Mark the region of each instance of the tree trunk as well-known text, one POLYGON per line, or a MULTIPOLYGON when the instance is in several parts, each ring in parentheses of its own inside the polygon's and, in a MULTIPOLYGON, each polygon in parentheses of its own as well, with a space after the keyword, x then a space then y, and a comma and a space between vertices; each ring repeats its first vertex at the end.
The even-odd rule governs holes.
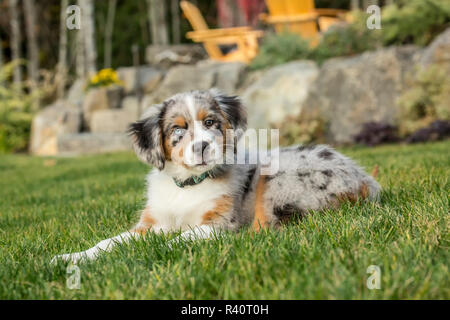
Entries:
POLYGON ((36 10, 34 0, 24 0, 24 7, 26 26, 26 30, 28 41, 28 52, 29 60, 28 64, 29 72, 29 77, 31 78, 33 87, 37 85, 39 80, 39 50, 37 42, 36 27, 36 10))
POLYGON ((57 73, 57 94, 58 98, 63 98, 65 93, 66 80, 68 68, 67 67, 67 54, 68 38, 66 24, 66 12, 68 5, 68 0, 61 0, 60 23, 59 48, 58 60, 57 73))
POLYGON ((95 37, 95 32, 94 7, 93 0, 79 0, 80 5, 82 13, 82 23, 81 28, 83 31, 86 70, 89 76, 96 73, 96 63, 97 55, 95 37))
POLYGON ((358 10, 359 8, 359 0, 351 0, 351 10, 358 10))
POLYGON ((151 29, 152 41, 153 45, 166 45, 169 43, 167 26, 166 22, 166 18, 165 1, 157 0, 147 0, 148 4, 149 16, 151 29))
POLYGON ((179 44, 181 39, 180 32, 180 20, 179 1, 177 0, 171 0, 171 17, 172 25, 173 43, 178 44, 179 44))
MULTIPOLYGON (((12 60, 16 60, 20 59, 20 47, 21 41, 20 24, 18 8, 18 0, 9 0, 10 17, 11 31, 11 40, 12 60)), ((14 71, 13 78, 14 84, 20 84, 22 80, 22 76, 21 67, 17 66, 14 71)))
POLYGON ((104 47, 105 45, 104 60, 104 68, 110 68, 112 64, 112 39, 114 27, 114 22, 117 3, 117 0, 109 0, 108 7, 108 12, 106 25, 105 32, 105 42, 104 47))
MULTIPOLYGON (((3 59, 3 52, 2 41, 3 41, 1 37, 1 33, 0 36, 0 72, 2 71, 3 65, 4 64, 3 59)), ((2 80, 0 80, 0 87, 3 84, 2 80)))
MULTIPOLYGON (((85 78, 86 76, 86 70, 85 47, 85 33, 84 22, 82 18, 81 21, 81 28, 77 30, 76 39, 76 72, 77 78, 85 78)), ((83 0, 78 0, 77 4, 81 8, 82 8, 81 3, 83 0)), ((83 9, 81 12, 82 16, 83 14, 83 9)))
POLYGON ((3 41, 1 37, 1 33, 0 36, 0 70, 2 69, 4 61, 3 63, 3 46, 2 48, 3 41))

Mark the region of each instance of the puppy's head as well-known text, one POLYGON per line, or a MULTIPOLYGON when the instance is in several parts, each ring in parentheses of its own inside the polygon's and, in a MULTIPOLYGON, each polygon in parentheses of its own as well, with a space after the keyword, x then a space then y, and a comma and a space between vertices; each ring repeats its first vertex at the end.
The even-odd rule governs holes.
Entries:
POLYGON ((152 106, 142 120, 136 122, 131 125, 129 130, 133 137, 135 150, 139 158, 161 170, 170 162, 172 166, 177 166, 196 174, 212 169, 215 165, 224 161, 224 157, 229 149, 235 150, 234 144, 240 137, 246 129, 247 120, 245 111, 238 97, 234 96, 227 96, 216 90, 194 91, 175 95, 159 105, 152 106))

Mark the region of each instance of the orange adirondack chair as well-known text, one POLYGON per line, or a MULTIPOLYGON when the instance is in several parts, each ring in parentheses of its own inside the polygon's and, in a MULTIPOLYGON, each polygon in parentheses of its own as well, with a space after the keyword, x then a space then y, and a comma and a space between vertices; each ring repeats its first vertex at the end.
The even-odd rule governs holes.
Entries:
POLYGON ((261 14, 260 19, 266 23, 273 25, 277 33, 286 32, 284 31, 300 34, 303 38, 308 39, 313 46, 318 43, 319 35, 319 31, 326 31, 332 25, 345 19, 346 10, 330 9, 315 9, 314 0, 265 0, 270 14, 261 14))
POLYGON ((220 29, 209 29, 207 24, 198 8, 188 1, 181 1, 180 6, 186 18, 187 18, 194 30, 186 34, 186 37, 194 41, 202 43, 210 58, 213 60, 228 62, 233 61, 238 61, 248 63, 258 54, 258 38, 263 35, 263 31, 253 30, 249 27, 224 28, 220 29), (232 44, 237 45, 237 49, 227 54, 222 53, 219 45, 229 45, 232 44))

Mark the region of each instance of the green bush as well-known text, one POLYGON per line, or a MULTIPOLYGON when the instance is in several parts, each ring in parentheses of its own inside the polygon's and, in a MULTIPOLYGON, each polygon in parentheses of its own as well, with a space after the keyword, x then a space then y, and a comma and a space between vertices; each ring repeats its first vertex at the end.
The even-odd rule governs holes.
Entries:
POLYGON ((372 30, 367 28, 366 23, 369 14, 362 12, 354 12, 354 21, 350 24, 336 25, 323 34, 318 45, 314 48, 309 47, 307 42, 295 34, 270 35, 263 42, 258 55, 251 64, 251 68, 259 69, 276 65, 299 59, 310 59, 321 63, 328 58, 357 54, 383 46, 407 44, 426 45, 450 24, 450 0, 411 0, 409 1, 401 1, 396 4, 383 7, 382 11, 381 30, 372 30))
POLYGON ((382 15, 382 28, 381 37, 384 45, 405 44, 412 43, 422 46, 427 44, 438 34, 443 31, 450 21, 450 1, 446 0, 410 0, 406 1, 401 1, 397 4, 390 5, 383 8, 382 15))
POLYGON ((374 50, 379 44, 379 34, 378 30, 371 30, 366 28, 365 21, 365 15, 357 14, 355 17, 355 22, 351 24, 333 27, 323 35, 317 47, 311 49, 310 58, 320 63, 327 59, 334 57, 354 55, 369 50, 374 50))
POLYGON ((272 34, 265 37, 261 46, 259 53, 251 63, 250 66, 251 69, 261 69, 269 66, 273 66, 285 63, 293 60, 302 59, 307 59, 309 56, 309 46, 308 42, 300 37, 296 34, 286 33, 276 35, 272 34))
POLYGON ((26 150, 29 140, 32 117, 38 97, 38 90, 31 93, 27 93, 27 89, 25 83, 17 86, 11 84, 9 80, 13 71, 21 62, 16 61, 5 65, 0 71, 0 153, 18 152, 26 150))
POLYGON ((280 130, 280 145, 285 146, 296 144, 325 143, 327 123, 320 115, 320 112, 316 110, 315 112, 311 112, 307 114, 303 112, 298 116, 291 116, 286 118, 282 124, 283 130, 280 130))
POLYGON ((448 68, 438 65, 434 65, 426 69, 419 70, 415 76, 410 82, 408 90, 404 92, 397 102, 400 112, 400 117, 399 127, 401 136, 405 136, 419 129, 427 126, 435 120, 450 120, 450 110, 449 106, 450 96, 450 77, 448 68))

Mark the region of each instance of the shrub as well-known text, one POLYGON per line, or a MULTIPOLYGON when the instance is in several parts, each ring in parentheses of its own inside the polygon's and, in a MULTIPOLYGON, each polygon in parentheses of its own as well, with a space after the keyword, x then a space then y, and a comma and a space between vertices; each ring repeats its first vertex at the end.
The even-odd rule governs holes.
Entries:
POLYGON ((445 139, 450 137, 450 121, 440 120, 436 120, 431 123, 428 127, 422 128, 416 131, 409 136, 406 140, 407 143, 414 143, 421 142, 436 141, 445 139))
POLYGON ((440 65, 433 65, 425 69, 419 70, 410 82, 409 87, 397 101, 400 113, 399 129, 402 136, 406 136, 411 133, 419 129, 427 126, 435 120, 450 120, 450 109, 448 105, 450 98, 450 77, 448 69, 440 65))
POLYGON ((293 60, 309 58, 309 46, 308 42, 300 37, 296 34, 286 33, 278 35, 272 34, 265 37, 261 46, 259 53, 251 63, 250 66, 251 69, 261 69, 269 66, 273 66, 285 63, 293 60))
POLYGON ((284 63, 298 59, 311 59, 321 63, 325 60, 333 57, 353 55, 382 46, 406 44, 426 45, 437 35, 447 27, 450 22, 450 0, 406 0, 383 8, 382 13, 381 30, 371 30, 367 28, 366 23, 368 16, 365 12, 354 12, 353 17, 353 22, 349 24, 336 25, 323 34, 318 45, 314 48, 309 47, 307 41, 301 39, 298 34, 286 34, 268 36, 263 42, 258 55, 251 64, 252 69, 258 69, 284 63))
POLYGON ((447 0, 409 0, 407 1, 401 1, 397 4, 387 6, 383 9, 382 16, 382 40, 384 45, 403 44, 412 43, 423 46, 427 44, 438 34, 443 30, 450 21, 450 2, 447 0))
POLYGON ((17 61, 5 65, 0 71, 0 153, 16 152, 26 150, 29 139, 32 116, 36 109, 36 103, 39 97, 39 90, 30 91, 24 83, 18 86, 10 84, 9 80, 14 69, 22 63, 17 61))
POLYGON ((374 146, 379 145, 385 143, 391 143, 396 142, 399 140, 396 127, 386 123, 376 122, 369 122, 364 124, 360 132, 355 137, 355 142, 369 146, 374 146))
POLYGON ((378 45, 378 31, 370 30, 361 26, 362 22, 358 17, 358 22, 353 24, 348 25, 336 26, 334 27, 323 35, 320 42, 317 47, 311 49, 310 58, 320 63, 327 59, 334 57, 354 55, 369 50, 374 50, 378 45))
POLYGON ((309 115, 303 113, 299 116, 293 116, 289 117, 283 121, 282 128, 280 131, 280 144, 285 146, 294 144, 298 144, 321 143, 325 142, 326 123, 317 111, 309 115))

